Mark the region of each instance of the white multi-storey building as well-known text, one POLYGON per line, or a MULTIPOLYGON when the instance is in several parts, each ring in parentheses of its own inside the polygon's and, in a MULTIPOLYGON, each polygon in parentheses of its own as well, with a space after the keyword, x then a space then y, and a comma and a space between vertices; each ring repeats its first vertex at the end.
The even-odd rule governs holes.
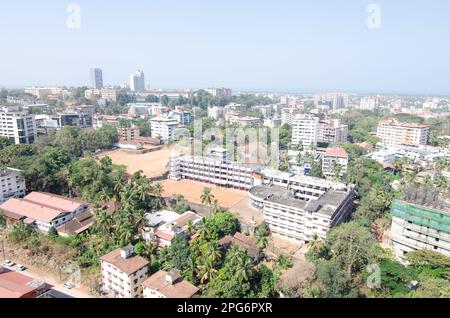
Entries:
POLYGON ((206 89, 206 91, 216 97, 231 97, 232 95, 232 90, 228 88, 208 88, 210 89, 206 89))
POLYGON ((372 111, 376 109, 378 106, 378 100, 375 98, 361 98, 361 103, 360 101, 359 109, 364 110, 372 111))
POLYGON ((255 166, 217 158, 188 156, 173 157, 170 159, 169 168, 169 178, 174 180, 189 179, 213 184, 224 187, 243 189, 249 190, 253 185, 253 179, 252 175, 255 169, 255 166))
POLYGON ((426 145, 428 141, 429 126, 415 123, 402 123, 397 120, 392 119, 392 120, 383 121, 379 124, 377 132, 377 136, 381 139, 384 144, 390 146, 397 146, 404 145, 415 146, 426 145))
POLYGON ((264 220, 269 227, 272 233, 295 241, 308 242, 316 236, 323 239, 331 228, 345 222, 349 218, 354 206, 354 193, 352 188, 342 189, 326 188, 328 189, 321 188, 314 197, 307 199, 301 199, 303 196, 300 191, 283 185, 262 185, 253 187, 249 192, 251 204, 256 208, 262 210, 264 220))
POLYGON ((141 257, 134 255, 133 246, 129 246, 124 248, 115 250, 105 255, 100 258, 101 266, 101 270, 103 281, 103 286, 104 290, 118 298, 143 298, 143 291, 142 284, 148 277, 149 268, 150 263, 141 257))
POLYGON ((0 114, 0 136, 4 136, 16 144, 29 144, 34 143, 37 137, 37 132, 35 119, 34 115, 27 114, 23 112, 19 112, 17 108, 11 107, 2 107, 0 114))
POLYGON ((343 109, 347 108, 348 105, 349 95, 344 93, 323 93, 321 94, 316 94, 314 97, 316 105, 319 106, 328 105, 331 110, 336 110, 343 109))
POLYGON ((212 118, 216 120, 223 118, 224 114, 224 109, 223 107, 215 106, 211 106, 213 107, 208 107, 208 117, 212 118))
POLYGON ((305 148, 313 146, 313 147, 317 147, 319 128, 319 118, 309 115, 297 115, 294 120, 293 124, 292 133, 292 145, 299 145, 301 142, 305 148))
POLYGON ((284 124, 293 125, 295 119, 297 115, 301 114, 301 110, 297 108, 285 108, 281 110, 281 125, 286 125, 284 124))
POLYGON ((151 126, 151 136, 155 138, 159 138, 165 141, 172 141, 176 138, 175 133, 177 129, 179 124, 177 120, 173 118, 158 116, 160 117, 155 117, 150 120, 151 126))
POLYGON ((22 175, 22 171, 17 169, 9 168, 4 169, 0 170, 0 204, 12 197, 21 197, 25 196, 26 192, 26 185, 25 180, 22 175))
POLYGON ((318 134, 318 142, 323 142, 331 144, 339 143, 347 141, 348 133, 348 125, 344 125, 340 124, 340 119, 331 119, 329 120, 324 120, 320 121, 319 125, 318 134))
POLYGON ((335 177, 335 169, 339 166, 339 175, 340 177, 344 176, 347 172, 349 159, 348 155, 345 149, 341 148, 327 148, 325 152, 322 156, 322 172, 327 178, 331 177, 335 177))

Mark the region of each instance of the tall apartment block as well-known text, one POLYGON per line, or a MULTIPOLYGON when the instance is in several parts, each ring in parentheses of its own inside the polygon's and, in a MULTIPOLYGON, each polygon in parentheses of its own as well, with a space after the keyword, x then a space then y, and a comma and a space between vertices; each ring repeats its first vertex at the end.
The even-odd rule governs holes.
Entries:
POLYGON ((92 89, 98 90, 103 88, 103 74, 101 69, 99 68, 92 68, 90 71, 90 84, 92 89))
POLYGON ((408 253, 419 249, 435 251, 445 255, 450 256, 450 203, 437 195, 433 190, 427 190, 414 188, 410 188, 397 200, 395 200, 392 206, 392 218, 391 237, 396 256, 400 259, 404 259, 408 253))
POLYGON ((317 146, 319 129, 319 118, 310 115, 306 115, 302 114, 296 116, 293 122, 292 133, 292 145, 299 145, 301 142, 305 148, 309 148, 313 145, 313 148, 317 146))
POLYGON ((326 143, 333 144, 344 142, 347 142, 348 132, 348 125, 342 125, 339 119, 330 119, 328 120, 324 120, 320 121, 319 125, 318 134, 318 142, 322 142, 326 143))
POLYGON ((155 138, 160 138, 164 141, 173 141, 176 137, 175 133, 179 125, 179 123, 176 119, 172 118, 159 116, 160 117, 155 117, 150 120, 151 128, 151 136, 155 138))
POLYGON ((34 115, 27 114, 23 112, 19 112, 17 107, 3 107, 0 111, 0 136, 4 136, 16 144, 29 144, 34 143, 37 137, 37 132, 35 119, 34 115))
POLYGON ((383 121, 378 125, 377 136, 388 146, 402 146, 400 145, 414 146, 427 145, 428 139, 429 127, 425 125, 414 123, 403 123, 394 119, 383 121))
POLYGON ((141 92, 145 91, 145 76, 143 71, 142 70, 138 70, 130 76, 130 90, 134 92, 141 92))

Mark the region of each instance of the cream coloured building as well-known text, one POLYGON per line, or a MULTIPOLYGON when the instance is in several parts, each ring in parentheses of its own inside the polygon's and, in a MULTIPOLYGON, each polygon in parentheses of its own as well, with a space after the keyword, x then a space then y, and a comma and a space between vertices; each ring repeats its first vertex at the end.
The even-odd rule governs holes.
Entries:
POLYGON ((105 255, 100 258, 101 266, 101 270, 103 281, 103 290, 118 298, 143 298, 143 291, 142 284, 148 277, 149 268, 150 263, 141 257, 134 255, 134 251, 132 246, 128 246, 121 249, 117 249, 105 255))
POLYGON ((414 123, 403 123, 393 119, 389 120, 380 122, 378 128, 377 132, 377 136, 388 146, 398 146, 403 145, 414 146, 427 145, 428 139, 429 127, 425 125, 414 123))

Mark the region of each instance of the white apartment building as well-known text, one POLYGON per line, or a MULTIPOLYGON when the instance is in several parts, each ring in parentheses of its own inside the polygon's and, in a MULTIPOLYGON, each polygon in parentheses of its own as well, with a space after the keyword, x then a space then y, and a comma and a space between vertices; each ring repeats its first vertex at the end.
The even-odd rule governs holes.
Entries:
POLYGON ((319 129, 319 118, 314 116, 301 114, 296 116, 293 123, 292 132, 292 145, 299 145, 301 142, 305 148, 310 148, 311 146, 315 147, 317 146, 319 129))
POLYGON ((450 256, 450 204, 438 196, 425 192, 419 189, 408 189, 409 193, 405 194, 399 199, 394 201, 392 205, 392 215, 391 238, 396 256, 402 261, 408 253, 418 250, 429 250, 450 256))
POLYGON ((128 114, 134 117, 137 117, 144 116, 144 117, 153 115, 153 107, 158 106, 162 106, 161 104, 157 103, 129 103, 127 104, 128 108, 128 114))
POLYGON ((348 134, 348 125, 344 125, 340 124, 340 119, 330 119, 328 120, 324 120, 320 121, 319 125, 318 134, 318 142, 322 142, 332 144, 334 144, 348 141, 347 140, 348 134))
POLYGON ((281 125, 286 125, 284 124, 293 125, 294 121, 297 116, 297 115, 301 114, 301 110, 297 108, 285 108, 281 110, 281 125))
POLYGON ((159 116, 160 117, 155 117, 150 120, 151 128, 151 137, 163 139, 161 140, 165 141, 171 141, 175 140, 176 135, 175 134, 179 124, 177 120, 172 118, 165 117, 159 116))
POLYGON ((223 107, 213 106, 212 107, 208 107, 208 117, 212 118, 216 120, 223 118, 224 114, 224 109, 223 107))
POLYGON ((292 173, 269 169, 261 170, 261 182, 258 184, 257 182, 253 183, 256 185, 277 186, 286 188, 294 192, 295 198, 303 200, 317 199, 330 189, 341 190, 346 190, 349 188, 345 184, 335 181, 316 178, 311 176, 297 175, 292 173))
POLYGON ((9 223, 16 224, 22 221, 29 226, 43 233, 47 233, 51 228, 55 229, 69 222, 75 217, 88 210, 89 207, 87 203, 80 201, 52 194, 40 192, 33 192, 22 198, 11 198, 0 205, 0 209, 3 213, 9 223))
POLYGON ((189 179, 214 184, 218 186, 249 190, 253 185, 253 179, 252 175, 255 169, 253 165, 239 163, 232 161, 224 160, 217 158, 188 156, 171 157, 169 164, 169 178, 173 180, 189 179))
POLYGON ((392 119, 392 120, 383 121, 379 124, 377 132, 377 136, 381 139, 384 144, 388 146, 398 146, 405 145, 414 146, 427 145, 428 139, 429 127, 425 125, 413 123, 402 123, 397 120, 392 119))
POLYGON ((103 287, 104 291, 111 294, 117 298, 143 298, 143 291, 142 284, 148 277, 149 268, 150 262, 139 256, 134 255, 134 251, 132 246, 128 246, 121 249, 117 249, 105 255, 100 258, 102 278, 103 278, 103 287))
POLYGON ((10 198, 14 197, 16 198, 25 196, 26 192, 26 187, 25 180, 22 175, 22 170, 15 169, 11 168, 0 169, 0 203, 4 202, 10 198))
POLYGON ((228 88, 207 88, 206 91, 216 97, 231 97, 232 95, 232 90, 228 88))
POLYGON ((268 185, 256 186, 249 191, 249 195, 251 203, 254 207, 262 210, 264 220, 272 233, 291 240, 303 242, 309 242, 316 234, 319 238, 324 239, 328 231, 332 228, 348 220, 353 209, 354 194, 353 189, 341 190, 337 190, 330 188, 314 199, 302 200, 296 195, 296 191, 288 189, 284 186, 268 185))
POLYGON ((340 167, 340 171, 339 175, 340 177, 344 176, 347 172, 349 159, 347 152, 342 148, 327 148, 325 153, 322 156, 322 172, 327 178, 331 178, 335 177, 335 167, 340 167))
POLYGON ((378 100, 375 98, 361 98, 359 109, 363 110, 374 111, 378 106, 378 100))
POLYGON ((36 127, 35 116, 27 114, 23 112, 19 112, 17 108, 11 107, 2 107, 0 115, 0 136, 4 136, 16 144, 29 144, 34 143, 37 137, 37 131, 36 127))
POLYGON ((320 107, 320 106, 327 105, 331 110, 335 110, 344 109, 348 107, 349 94, 343 93, 319 93, 314 96, 315 104, 320 107))

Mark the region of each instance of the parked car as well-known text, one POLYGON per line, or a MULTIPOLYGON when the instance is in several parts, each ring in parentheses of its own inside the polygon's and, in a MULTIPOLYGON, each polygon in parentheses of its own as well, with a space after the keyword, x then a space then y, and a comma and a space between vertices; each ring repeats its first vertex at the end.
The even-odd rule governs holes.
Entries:
POLYGON ((25 271, 26 269, 26 267, 20 264, 17 264, 15 267, 17 271, 25 271))
POLYGON ((11 267, 14 266, 15 263, 13 261, 9 260, 4 260, 3 262, 3 266, 7 267, 11 267))
POLYGON ((75 287, 71 282, 67 282, 65 283, 64 283, 63 287, 67 289, 71 289, 75 287))

